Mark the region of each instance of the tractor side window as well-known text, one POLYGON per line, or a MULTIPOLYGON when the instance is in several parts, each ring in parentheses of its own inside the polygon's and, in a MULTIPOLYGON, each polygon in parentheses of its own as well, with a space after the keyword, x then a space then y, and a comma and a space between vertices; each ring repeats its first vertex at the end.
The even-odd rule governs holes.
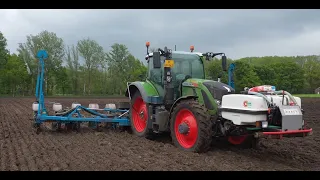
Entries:
POLYGON ((151 56, 148 64, 148 65, 149 70, 148 77, 149 80, 155 83, 160 84, 162 83, 162 74, 163 72, 161 70, 162 68, 157 69, 153 68, 153 59, 151 56))
POLYGON ((195 60, 191 62, 192 77, 202 79, 204 79, 204 75, 203 64, 201 60, 195 60))
POLYGON ((181 69, 180 73, 186 74, 190 74, 190 65, 188 61, 181 61, 181 69))

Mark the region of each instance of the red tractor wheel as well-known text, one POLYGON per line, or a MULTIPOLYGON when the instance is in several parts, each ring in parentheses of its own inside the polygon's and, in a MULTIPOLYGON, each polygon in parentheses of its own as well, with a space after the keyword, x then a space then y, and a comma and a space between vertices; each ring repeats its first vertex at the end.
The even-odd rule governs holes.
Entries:
POLYGON ((229 136, 228 139, 229 143, 233 144, 234 145, 239 145, 243 143, 247 138, 246 134, 245 136, 229 136))
POLYGON ((234 145, 244 148, 259 148, 259 139, 256 138, 252 135, 245 135, 241 136, 229 136, 228 138, 228 142, 232 144, 233 145, 234 145))
POLYGON ((175 107, 172 114, 170 122, 171 134, 173 142, 176 146, 182 149, 187 151, 198 152, 204 152, 209 150, 212 140, 212 136, 213 132, 212 127, 213 123, 207 110, 205 107, 200 105, 197 101, 191 100, 184 100, 178 103, 175 107))
POLYGON ((133 97, 132 96, 131 103, 130 111, 131 119, 130 117, 131 126, 133 133, 140 137, 144 137, 149 138, 153 135, 152 130, 151 130, 147 128, 147 124, 149 119, 148 108, 147 104, 145 103, 140 93, 141 92, 136 92, 133 97))

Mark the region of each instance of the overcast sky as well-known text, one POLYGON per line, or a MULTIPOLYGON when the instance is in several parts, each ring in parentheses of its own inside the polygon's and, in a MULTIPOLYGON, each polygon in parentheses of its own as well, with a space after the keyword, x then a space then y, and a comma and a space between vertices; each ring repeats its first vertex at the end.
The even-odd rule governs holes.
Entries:
POLYGON ((152 47, 162 47, 167 46, 174 49, 174 45, 177 45, 177 50, 184 50, 189 51, 190 44, 195 46, 195 51, 204 52, 225 52, 228 57, 233 58, 238 58, 252 56, 262 56, 285 55, 289 56, 302 55, 320 54, 320 10, 153 10, 57 10, 8 10, 0 9, 0 30, 8 40, 8 46, 11 52, 15 52, 19 43, 26 41, 26 36, 30 34, 35 35, 43 30, 47 30, 55 33, 64 40, 67 45, 75 44, 80 39, 89 37, 95 40, 108 51, 113 43, 122 43, 126 45, 131 53, 138 58, 143 59, 146 53, 145 42, 150 41, 152 47))

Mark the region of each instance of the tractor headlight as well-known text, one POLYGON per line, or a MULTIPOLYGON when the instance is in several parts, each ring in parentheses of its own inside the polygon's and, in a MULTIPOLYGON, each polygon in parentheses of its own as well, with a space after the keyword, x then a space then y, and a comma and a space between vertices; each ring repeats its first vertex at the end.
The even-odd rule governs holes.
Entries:
POLYGON ((268 126, 268 122, 266 121, 262 121, 262 128, 267 128, 268 126))

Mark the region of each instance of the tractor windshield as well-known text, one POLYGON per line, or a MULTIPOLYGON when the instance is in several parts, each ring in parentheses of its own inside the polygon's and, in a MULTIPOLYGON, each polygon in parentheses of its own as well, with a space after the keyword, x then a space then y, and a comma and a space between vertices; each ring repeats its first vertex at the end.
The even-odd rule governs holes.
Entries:
MULTIPOLYGON (((172 57, 174 61, 174 66, 172 69, 172 75, 175 88, 176 86, 177 88, 182 79, 183 81, 186 76, 188 76, 192 78, 204 79, 204 70, 203 63, 200 57, 196 54, 188 53, 177 53, 173 52, 172 57)), ((165 59, 162 55, 161 58, 162 63, 161 68, 157 69, 153 68, 153 58, 150 58, 150 60, 148 66, 149 66, 148 79, 152 82, 153 82, 158 91, 162 92, 164 80, 163 81, 164 73, 164 68, 163 63, 165 59)))
POLYGON ((193 78, 204 79, 204 70, 203 63, 200 57, 196 54, 183 54, 173 53, 172 58, 174 61, 174 66, 172 69, 173 77, 175 80, 177 76, 189 76, 193 78))

